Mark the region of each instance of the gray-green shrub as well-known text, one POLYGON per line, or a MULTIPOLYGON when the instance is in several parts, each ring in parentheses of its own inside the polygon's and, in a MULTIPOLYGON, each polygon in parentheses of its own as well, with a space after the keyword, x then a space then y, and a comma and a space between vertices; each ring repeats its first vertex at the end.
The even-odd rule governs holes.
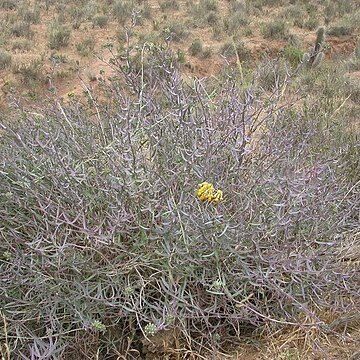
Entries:
POLYGON ((83 56, 88 56, 94 52, 95 44, 95 40, 91 37, 87 37, 80 42, 76 44, 76 48, 80 55, 83 56))
POLYGON ((108 16, 103 14, 99 14, 95 15, 92 21, 93 22, 93 26, 97 26, 101 28, 105 28, 107 26, 108 22, 108 16))
POLYGON ((21 37, 32 38, 33 36, 33 32, 29 23, 24 21, 17 21, 10 27, 10 31, 13 36, 17 37, 21 37))
MULTIPOLYGON (((275 80, 270 93, 262 88, 259 72, 246 84, 237 82, 237 72, 231 68, 226 69, 224 76, 207 80, 183 81, 172 53, 157 47, 143 50, 143 62, 134 68, 131 57, 118 65, 118 80, 103 89, 108 98, 97 102, 95 96, 89 96, 89 107, 73 100, 68 107, 58 103, 43 110, 25 112, 20 108, 16 120, 0 121, 3 132, 0 143, 0 236, 0 301, 2 321, 6 324, 6 344, 13 358, 114 358, 132 353, 144 358, 152 345, 146 346, 145 336, 169 334, 177 337, 176 354, 183 358, 196 351, 204 358, 212 357, 204 348, 223 349, 243 336, 269 331, 276 333, 294 328, 311 338, 313 333, 343 337, 343 328, 335 326, 352 312, 359 318, 359 292, 357 267, 360 201, 359 180, 360 141, 347 128, 346 106, 339 109, 341 88, 335 90, 336 95, 327 98, 322 86, 311 80, 316 95, 302 107, 291 88, 291 78, 286 70, 278 77, 276 63, 262 63, 258 68, 272 73, 275 80), (202 202, 193 194, 203 180, 224 191, 224 200, 218 204, 202 202), (287 88, 291 91, 291 101, 286 98, 287 88)), ((174 352, 170 344, 156 355, 170 358, 174 352)), ((296 87, 301 100, 308 87, 296 87)), ((334 70, 325 73, 334 82, 334 70)), ((340 77, 336 84, 345 84, 340 77)))
POLYGON ((201 40, 199 39, 195 39, 191 44, 190 48, 189 46, 189 51, 192 56, 198 56, 202 54, 203 50, 203 45, 201 40))
POLYGON ((11 54, 7 51, 3 49, 0 48, 0 69, 2 70, 10 67, 11 66, 12 58, 11 54))
POLYGON ((54 20, 50 25, 48 30, 49 34, 49 45, 50 49, 59 49, 68 45, 70 39, 71 31, 67 26, 63 24, 56 20, 54 20))
POLYGON ((268 23, 264 24, 261 30, 261 32, 264 37, 264 38, 281 40, 285 40, 288 38, 289 32, 288 28, 285 22, 280 20, 276 20, 268 23))

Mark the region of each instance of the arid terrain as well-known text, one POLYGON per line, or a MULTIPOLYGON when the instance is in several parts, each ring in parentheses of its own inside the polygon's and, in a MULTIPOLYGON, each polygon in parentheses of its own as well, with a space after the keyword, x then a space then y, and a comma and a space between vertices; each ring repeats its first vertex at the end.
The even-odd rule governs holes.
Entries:
POLYGON ((329 360, 360 360, 360 0, 0 0, 0 328, 0 353, 3 360, 84 359, 329 360))
POLYGON ((107 63, 112 57, 109 47, 117 54, 130 47, 140 47, 147 43, 164 43, 175 51, 186 76, 215 76, 226 63, 234 61, 235 55, 232 42, 238 47, 240 61, 254 67, 264 57, 282 57, 295 64, 301 60, 301 56, 315 41, 317 27, 327 26, 325 55, 328 60, 343 60, 352 55, 359 41, 359 3, 355 0, 333 2, 271 0, 246 1, 242 0, 226 1, 209 0, 193 1, 166 0, 162 1, 117 1, 82 0, 77 3, 70 1, 26 1, 2 0, 0 7, 0 20, 2 31, 0 39, 0 98, 3 106, 9 93, 15 93, 32 102, 55 97, 65 97, 69 91, 79 95, 84 91, 82 83, 94 87, 99 79, 105 79, 114 75, 107 63))

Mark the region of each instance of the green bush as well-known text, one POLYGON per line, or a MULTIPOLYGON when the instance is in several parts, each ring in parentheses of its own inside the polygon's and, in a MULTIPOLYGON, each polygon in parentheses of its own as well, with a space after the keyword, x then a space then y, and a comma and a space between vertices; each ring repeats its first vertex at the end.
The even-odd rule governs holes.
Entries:
POLYGON ((0 0, 0 8, 6 10, 13 10, 17 8, 19 1, 17 0, 0 0))
POLYGON ((15 64, 13 68, 13 72, 20 75, 22 83, 23 83, 28 86, 32 86, 36 84, 38 84, 44 79, 43 66, 43 62, 39 59, 32 59, 32 60, 15 64))
POLYGON ((230 16, 225 17, 223 21, 224 29, 228 35, 234 35, 239 34, 240 31, 249 24, 249 20, 247 16, 240 12, 237 12, 233 13, 228 15, 230 16))
POLYGON ((22 20, 30 24, 35 24, 39 23, 40 17, 40 10, 39 6, 35 5, 34 7, 30 7, 29 4, 25 3, 24 6, 19 9, 19 12, 22 18, 22 20))
POLYGON ((163 29, 162 34, 163 38, 167 41, 181 42, 182 40, 187 38, 189 34, 189 32, 186 27, 183 23, 177 23, 175 22, 168 25, 168 26, 163 29))
POLYGON ((272 21, 264 25, 261 30, 262 34, 266 39, 270 39, 285 40, 287 39, 289 34, 288 32, 288 28, 285 22, 284 21, 276 20, 277 21, 272 21))
POLYGON ((33 32, 30 26, 30 24, 24 21, 17 21, 11 26, 10 31, 13 36, 17 37, 21 37, 32 38, 33 36, 33 32))
POLYGON ((341 26, 334 26, 329 28, 327 32, 329 36, 338 36, 336 37, 351 35, 353 32, 353 30, 351 26, 343 25, 339 25, 341 26))
POLYGON ((0 69, 2 70, 10 67, 11 66, 12 58, 11 54, 8 52, 2 49, 0 49, 0 69))
POLYGON ((300 49, 296 47, 292 46, 286 46, 282 51, 282 56, 287 60, 294 66, 298 65, 300 63, 303 56, 303 51, 300 49))
POLYGON ((234 43, 235 42, 228 42, 222 45, 222 46, 220 50, 220 54, 226 57, 233 57, 237 54, 241 62, 250 60, 251 56, 251 52, 242 41, 238 40, 234 43))
POLYGON ((216 0, 201 0, 198 4, 191 6, 190 10, 190 14, 192 17, 192 21, 195 27, 202 27, 210 25, 213 25, 218 22, 219 15, 218 14, 218 6, 216 0))
POLYGON ((95 44, 95 40, 91 37, 90 37, 83 39, 81 42, 76 44, 76 48, 80 55, 83 56, 88 56, 94 52, 95 44))
POLYGON ((305 21, 303 25, 306 29, 310 30, 314 30, 318 28, 319 24, 319 20, 315 18, 311 18, 306 21, 305 21))
MULTIPOLYGON (((68 9, 64 10, 68 16, 70 22, 73 29, 79 29, 81 25, 86 19, 86 13, 84 8, 77 5, 73 5, 68 9)), ((62 22, 64 21, 60 21, 58 22, 62 22)))
POLYGON ((202 42, 200 39, 195 39, 191 44, 190 48, 189 46, 189 51, 192 56, 197 56, 201 55, 203 51, 203 47, 202 42))
POLYGON ((164 0, 160 2, 160 7, 161 11, 172 10, 179 10, 179 4, 177 0, 164 0))
POLYGON ((33 44, 30 40, 26 39, 15 39, 12 43, 12 50, 28 51, 29 51, 33 48, 33 44))
POLYGON ((280 14, 281 18, 285 20, 286 21, 292 20, 294 22, 301 20, 303 20, 305 16, 306 15, 305 10, 300 4, 295 4, 297 5, 291 5, 285 8, 280 14))
POLYGON ((146 19, 151 19, 152 15, 152 9, 151 5, 147 4, 149 3, 144 3, 144 4, 141 10, 141 16, 146 19))
POLYGON ((108 23, 108 19, 107 15, 102 14, 98 14, 96 15, 95 15, 92 21, 93 21, 93 26, 97 26, 101 28, 105 28, 106 27, 108 23))
POLYGON ((123 25, 131 19, 131 17, 133 10, 135 6, 132 1, 128 1, 128 0, 123 1, 121 0, 122 1, 117 1, 113 4, 113 8, 112 13, 117 20, 121 25, 123 25))
POLYGON ((50 24, 49 29, 49 45, 50 49, 55 49, 57 50, 68 45, 70 39, 71 31, 67 26, 60 23, 59 21, 55 20, 50 24))

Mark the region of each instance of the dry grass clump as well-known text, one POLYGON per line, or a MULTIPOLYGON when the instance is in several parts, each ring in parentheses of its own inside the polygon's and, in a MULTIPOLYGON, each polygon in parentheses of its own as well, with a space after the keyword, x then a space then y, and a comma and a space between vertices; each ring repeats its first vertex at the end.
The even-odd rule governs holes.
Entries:
POLYGON ((284 98, 291 86, 291 78, 286 73, 274 78, 273 87, 265 89, 260 85, 266 71, 275 71, 273 66, 264 67, 247 83, 239 82, 236 71, 228 68, 222 77, 208 81, 197 80, 185 83, 181 80, 173 54, 155 46, 140 50, 140 66, 128 58, 115 58, 112 63, 120 78, 103 89, 109 101, 101 103, 88 91, 89 107, 71 98, 68 107, 61 103, 40 112, 19 112, 18 122, 2 123, 0 187, 0 269, 1 313, 4 330, 2 337, 2 355, 20 359, 145 358, 148 344, 160 334, 177 334, 165 352, 184 358, 191 352, 195 358, 210 349, 223 349, 243 335, 265 330, 271 332, 293 327, 335 335, 338 331, 319 314, 329 308, 340 314, 360 309, 354 300, 359 296, 358 274, 348 263, 359 251, 346 252, 343 248, 345 234, 358 232, 360 204, 359 179, 359 143, 355 136, 343 130, 347 123, 336 116, 342 111, 331 111, 322 99, 302 104, 305 88, 290 102, 284 98), (194 195, 199 185, 205 181, 223 192, 220 201, 203 201, 194 195))

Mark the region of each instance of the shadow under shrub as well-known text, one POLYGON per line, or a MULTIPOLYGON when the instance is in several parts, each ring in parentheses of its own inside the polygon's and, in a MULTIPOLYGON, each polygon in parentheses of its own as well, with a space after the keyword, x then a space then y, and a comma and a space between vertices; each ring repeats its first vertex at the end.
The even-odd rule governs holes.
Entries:
POLYGON ((69 359, 86 357, 115 358, 120 355, 129 358, 144 358, 142 339, 169 331, 178 331, 182 349, 196 350, 224 347, 249 331, 294 326, 331 332, 329 325, 319 318, 318 309, 335 309, 341 313, 350 309, 352 297, 358 296, 356 272, 342 266, 340 237, 345 232, 358 232, 359 196, 355 182, 339 169, 349 163, 357 164, 358 150, 348 147, 355 140, 350 136, 340 138, 322 129, 315 114, 319 109, 294 111, 290 103, 284 105, 285 86, 290 84, 289 78, 282 78, 269 94, 259 86, 257 75, 247 88, 238 84, 232 70, 215 84, 197 80, 190 84, 183 83, 171 54, 153 47, 144 51, 144 67, 132 67, 131 59, 118 64, 120 80, 105 87, 109 103, 96 103, 89 98, 90 107, 74 102, 44 110, 42 114, 20 113, 20 121, 3 124, 1 143, 0 200, 1 307, 7 333, 7 343, 16 358, 36 358, 46 355, 69 359), (202 203, 194 196, 195 188, 205 180, 224 191, 224 201, 218 204, 202 203), (328 147, 317 155, 316 146, 326 139, 328 147))

